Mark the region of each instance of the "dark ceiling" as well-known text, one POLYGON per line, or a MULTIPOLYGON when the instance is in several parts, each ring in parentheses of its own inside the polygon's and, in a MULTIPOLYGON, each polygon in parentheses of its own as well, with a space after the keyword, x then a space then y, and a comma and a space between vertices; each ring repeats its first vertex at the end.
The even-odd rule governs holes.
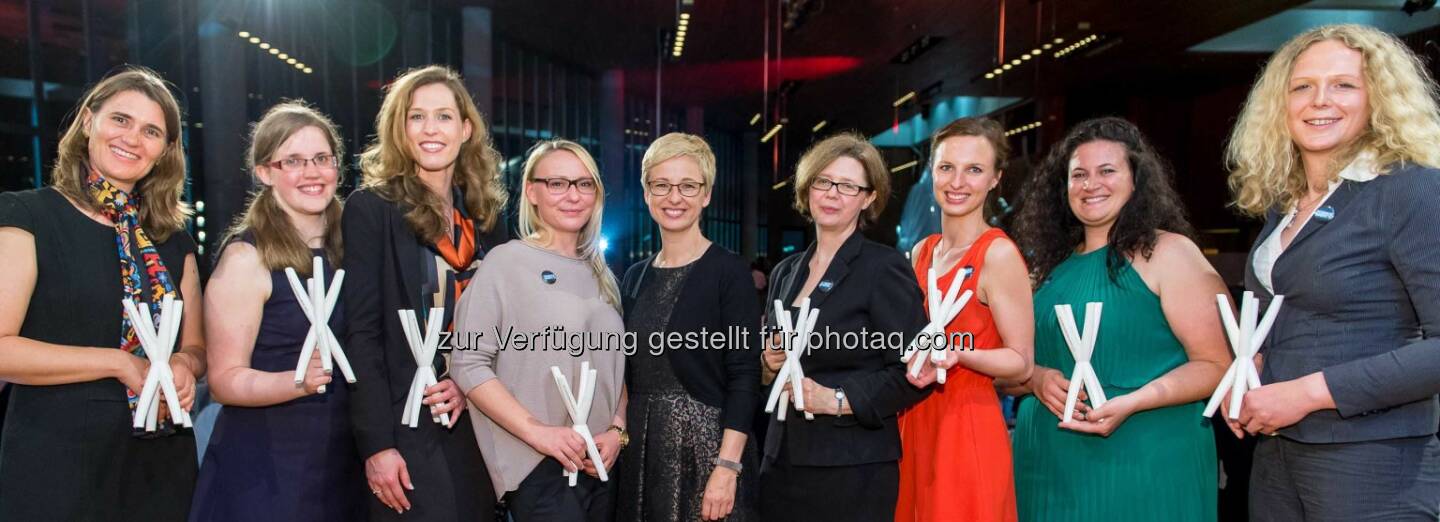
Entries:
MULTIPOLYGON (((770 1, 694 0, 684 56, 672 61, 666 36, 676 25, 678 2, 630 0, 508 0, 494 2, 496 31, 555 58, 597 71, 619 69, 625 72, 627 94, 654 97, 657 57, 661 57, 661 94, 667 104, 704 106, 709 120, 729 126, 744 126, 763 107, 766 6, 770 7, 771 66, 768 99, 773 103, 781 81, 794 81, 782 107, 771 109, 804 128, 826 119, 832 128, 854 128, 873 133, 890 125, 897 115, 892 102, 911 90, 920 92, 918 103, 950 96, 1005 96, 1027 98, 1078 88, 1128 87, 1138 89, 1163 84, 1167 78, 1202 77, 1212 71, 1253 74, 1253 55, 1226 65, 1224 57, 1185 55, 1188 47, 1302 3, 1297 0, 1256 0, 1213 2, 1170 0, 1119 1, 947 0, 808 0, 797 27, 779 32, 772 29, 791 2, 770 1), (982 75, 1000 65, 1001 31, 1006 63, 1058 37, 1064 42, 990 81, 982 75), (908 64, 892 62, 908 46, 927 35, 941 40, 908 64), (1061 59, 1051 54, 1093 33, 1101 38, 1061 59)), ((908 118, 919 105, 902 106, 898 118, 908 118)))

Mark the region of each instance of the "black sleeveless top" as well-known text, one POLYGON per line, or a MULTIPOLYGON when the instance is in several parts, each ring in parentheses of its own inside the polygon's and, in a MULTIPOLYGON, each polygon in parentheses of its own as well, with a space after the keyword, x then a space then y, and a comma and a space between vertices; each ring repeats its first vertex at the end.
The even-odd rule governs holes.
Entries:
MULTIPOLYGON (((95 381, 49 386, 13 385, 0 440, 0 520, 183 520, 188 509, 197 469, 195 440, 191 431, 183 428, 178 435, 149 440, 133 438, 125 388, 117 379, 108 378, 95 381)), ((0 193, 0 226, 24 229, 34 237, 37 278, 20 331, 20 336, 43 343, 117 350, 120 338, 123 293, 114 228, 88 218, 52 187, 32 191, 0 193)), ((197 249, 189 234, 181 230, 155 245, 178 290, 183 285, 185 258, 197 249)), ((200 320, 186 315, 182 321, 200 320)))

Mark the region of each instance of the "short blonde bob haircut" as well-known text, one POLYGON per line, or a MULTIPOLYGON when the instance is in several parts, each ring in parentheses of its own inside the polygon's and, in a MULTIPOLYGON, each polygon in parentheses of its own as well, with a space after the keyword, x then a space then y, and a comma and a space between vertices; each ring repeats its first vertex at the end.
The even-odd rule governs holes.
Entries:
POLYGON ((704 192, 709 193, 714 186, 716 174, 716 158, 708 143, 701 137, 687 133, 672 132, 664 135, 654 141, 648 148, 643 157, 641 167, 641 185, 646 185, 650 173, 655 166, 678 157, 687 157, 695 161, 699 168, 704 186, 704 192))

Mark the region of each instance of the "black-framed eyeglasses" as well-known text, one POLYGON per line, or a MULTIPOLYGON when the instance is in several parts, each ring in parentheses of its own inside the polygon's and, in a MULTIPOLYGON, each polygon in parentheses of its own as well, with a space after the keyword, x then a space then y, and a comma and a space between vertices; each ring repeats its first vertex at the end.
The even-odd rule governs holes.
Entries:
POLYGON ((580 194, 589 195, 596 193, 598 186, 597 182, 592 178, 577 179, 575 180, 563 178, 532 178, 532 182, 540 183, 544 184, 548 192, 553 195, 558 195, 566 193, 572 185, 574 186, 580 194))
POLYGON ((647 182, 650 194, 657 196, 666 196, 670 194, 673 188, 678 188, 680 195, 687 197, 693 197, 698 195, 705 184, 701 182, 686 181, 676 184, 660 181, 647 182))
POLYGON ((298 172, 304 169, 308 165, 312 163, 319 169, 334 169, 339 167, 339 157, 332 154, 323 153, 317 155, 312 158, 290 157, 270 162, 265 165, 271 168, 281 170, 287 172, 298 172))
POLYGON ((863 191, 873 191, 873 187, 862 186, 846 182, 837 182, 825 177, 817 177, 811 185, 811 189, 823 192, 827 192, 834 188, 842 195, 849 196, 854 196, 858 195, 863 191))

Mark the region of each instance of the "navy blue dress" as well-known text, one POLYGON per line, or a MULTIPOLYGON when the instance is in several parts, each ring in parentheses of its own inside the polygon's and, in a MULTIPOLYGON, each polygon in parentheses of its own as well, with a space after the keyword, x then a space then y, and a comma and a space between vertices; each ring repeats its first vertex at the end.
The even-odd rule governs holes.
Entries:
MULTIPOLYGON (((352 521, 365 519, 366 484, 361 459, 356 449, 348 412, 349 390, 338 367, 324 394, 312 395, 264 408, 223 406, 204 456, 190 514, 190 521, 352 521)), ((271 271, 271 297, 266 301, 251 360, 253 370, 293 372, 309 323, 300 308, 283 271, 271 271)), ((337 338, 344 339, 342 306, 336 305, 329 322, 337 338)), ((327 287, 334 273, 326 270, 327 287)))

